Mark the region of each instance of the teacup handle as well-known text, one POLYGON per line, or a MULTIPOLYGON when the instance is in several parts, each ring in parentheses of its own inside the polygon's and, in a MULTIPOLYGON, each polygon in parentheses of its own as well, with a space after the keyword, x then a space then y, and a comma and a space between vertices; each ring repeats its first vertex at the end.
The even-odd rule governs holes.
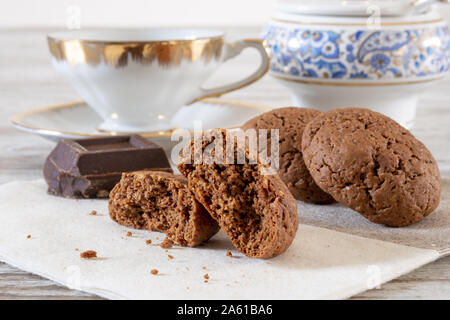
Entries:
POLYGON ((261 63, 257 70, 247 77, 237 82, 222 86, 208 89, 199 88, 201 95, 193 100, 191 103, 207 98, 214 97, 218 97, 226 93, 242 88, 251 84, 263 77, 269 69, 270 65, 270 59, 265 45, 265 41, 258 39, 245 39, 229 44, 225 44, 224 53, 222 60, 222 63, 237 56, 245 49, 251 47, 257 49, 261 57, 261 63))

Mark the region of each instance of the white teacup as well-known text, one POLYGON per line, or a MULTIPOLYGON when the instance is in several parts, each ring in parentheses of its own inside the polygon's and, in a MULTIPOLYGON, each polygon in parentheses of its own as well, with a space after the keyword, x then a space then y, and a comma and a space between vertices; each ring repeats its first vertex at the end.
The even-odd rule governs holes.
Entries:
POLYGON ((170 120, 180 107, 206 97, 217 96, 244 87, 259 79, 267 72, 270 62, 263 42, 258 39, 248 39, 229 44, 224 42, 224 33, 216 30, 186 29, 149 29, 125 30, 109 30, 87 31, 80 30, 55 33, 48 36, 48 42, 54 67, 66 76, 77 92, 104 120, 98 130, 121 132, 156 131, 170 129, 170 120), (238 55, 248 46, 258 49, 262 59, 259 68, 245 79, 228 85, 205 90, 202 85, 223 62, 238 55))

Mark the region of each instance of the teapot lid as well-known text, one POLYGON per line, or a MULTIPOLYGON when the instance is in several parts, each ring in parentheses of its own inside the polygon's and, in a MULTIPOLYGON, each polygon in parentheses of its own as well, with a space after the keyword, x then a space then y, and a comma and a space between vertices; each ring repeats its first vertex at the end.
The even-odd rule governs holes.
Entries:
POLYGON ((376 14, 387 16, 403 16, 411 14, 423 13, 428 11, 433 3, 440 2, 449 2, 449 0, 313 0, 279 0, 275 5, 275 10, 279 12, 292 14, 311 15, 346 16, 366 16, 376 14))

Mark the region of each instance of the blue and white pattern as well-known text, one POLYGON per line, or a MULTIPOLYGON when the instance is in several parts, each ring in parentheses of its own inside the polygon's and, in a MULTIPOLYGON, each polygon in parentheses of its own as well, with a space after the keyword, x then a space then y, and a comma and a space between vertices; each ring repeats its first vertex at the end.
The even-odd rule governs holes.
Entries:
POLYGON ((301 79, 337 79, 350 80, 354 79, 375 80, 419 80, 425 77, 437 77, 450 70, 450 34, 449 25, 442 24, 433 27, 404 30, 361 30, 357 31, 348 29, 336 30, 321 30, 281 26, 276 25, 268 27, 263 34, 271 53, 271 72, 301 79))

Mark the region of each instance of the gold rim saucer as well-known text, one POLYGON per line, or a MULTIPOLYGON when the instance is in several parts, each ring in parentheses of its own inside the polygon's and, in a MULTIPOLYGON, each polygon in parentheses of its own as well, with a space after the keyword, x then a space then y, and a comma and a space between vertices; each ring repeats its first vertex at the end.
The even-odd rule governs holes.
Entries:
MULTIPOLYGON (((14 115, 10 118, 10 122, 18 129, 43 136, 55 138, 63 138, 69 136, 83 138, 109 136, 129 134, 138 134, 146 138, 170 138, 172 133, 176 128, 169 130, 161 131, 139 132, 126 133, 128 132, 99 131, 96 133, 85 133, 51 129, 46 129, 29 124, 25 119, 31 115, 44 114, 50 111, 74 108, 89 108, 87 104, 83 101, 78 101, 69 103, 45 107, 25 111, 14 115)), ((209 98, 201 101, 203 103, 217 105, 225 105, 244 108, 254 108, 261 111, 261 113, 265 112, 271 109, 270 107, 265 105, 240 101, 216 99, 209 98)))

